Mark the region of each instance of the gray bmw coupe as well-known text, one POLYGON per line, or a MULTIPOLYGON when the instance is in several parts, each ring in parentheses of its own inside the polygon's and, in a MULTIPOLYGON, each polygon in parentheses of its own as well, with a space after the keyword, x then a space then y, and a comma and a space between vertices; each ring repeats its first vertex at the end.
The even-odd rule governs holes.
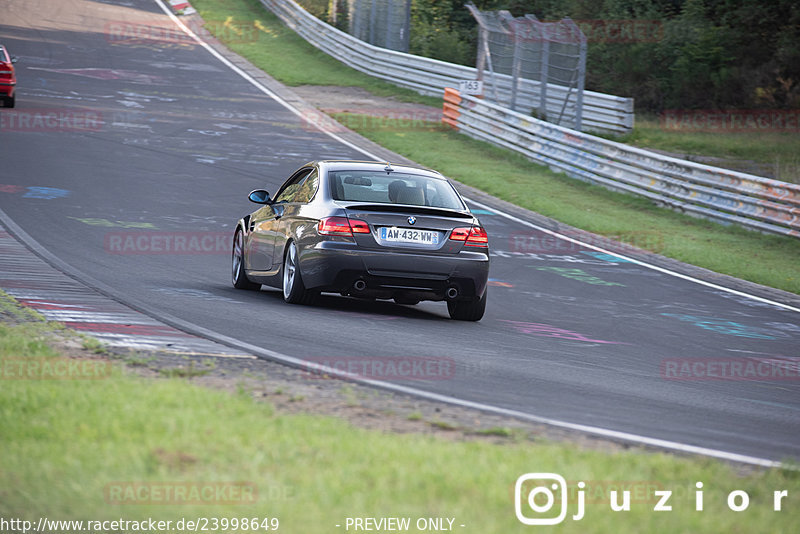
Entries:
POLYGON ((359 161, 318 161, 308 163, 292 174, 272 199, 266 190, 252 190, 248 199, 263 206, 238 221, 233 240, 232 277, 234 288, 259 290, 262 284, 282 289, 285 302, 309 304, 320 292, 333 292, 352 297, 372 299, 393 299, 400 304, 413 305, 423 300, 446 301, 450 317, 457 320, 478 321, 483 317, 486 305, 489 256, 487 233, 451 183, 438 172, 418 167, 359 161))

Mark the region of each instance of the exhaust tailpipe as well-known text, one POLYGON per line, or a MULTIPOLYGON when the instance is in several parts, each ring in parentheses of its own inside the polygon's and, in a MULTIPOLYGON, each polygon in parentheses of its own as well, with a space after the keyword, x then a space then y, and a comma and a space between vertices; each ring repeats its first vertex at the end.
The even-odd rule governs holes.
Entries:
POLYGON ((455 299, 458 295, 459 293, 458 289, 454 286, 450 286, 446 291, 446 297, 451 300, 455 299))
POLYGON ((366 283, 364 280, 360 279, 355 282, 353 286, 356 291, 363 291, 366 287, 366 283))

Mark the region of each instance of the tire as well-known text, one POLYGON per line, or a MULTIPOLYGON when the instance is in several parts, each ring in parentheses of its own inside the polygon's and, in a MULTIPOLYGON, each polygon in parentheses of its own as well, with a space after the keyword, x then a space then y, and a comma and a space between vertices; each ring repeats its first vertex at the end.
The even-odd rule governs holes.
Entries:
POLYGON ((477 321, 481 320, 485 312, 488 291, 488 287, 481 298, 477 300, 456 300, 447 302, 448 310, 451 319, 465 321, 477 321))
POLYGON ((282 287, 284 299, 287 303, 296 304, 308 304, 312 303, 316 296, 315 292, 310 291, 305 288, 300 271, 296 244, 292 241, 290 241, 285 251, 282 272, 282 278, 283 282, 282 287))
POLYGON ((243 233, 241 229, 237 229, 234 239, 232 254, 232 282, 234 287, 238 289, 253 290, 260 290, 261 284, 251 282, 247 277, 244 270, 243 243, 243 233))
POLYGON ((5 103, 6 107, 10 108, 14 108, 15 106, 15 101, 16 95, 15 95, 11 97, 7 99, 6 99, 5 103))

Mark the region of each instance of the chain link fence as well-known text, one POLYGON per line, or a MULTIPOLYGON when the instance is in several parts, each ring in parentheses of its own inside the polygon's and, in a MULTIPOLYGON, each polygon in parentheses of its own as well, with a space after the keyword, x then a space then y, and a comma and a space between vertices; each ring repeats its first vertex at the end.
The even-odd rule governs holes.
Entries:
POLYGON ((410 16, 411 0, 348 0, 348 33, 356 38, 376 46, 402 52, 408 52, 409 48, 410 16))
POLYGON ((497 103, 526 114, 535 113, 538 118, 578 130, 582 130, 583 98, 586 68, 587 39, 579 27, 569 18, 556 22, 541 22, 533 14, 515 18, 507 11, 482 12, 471 3, 466 6, 479 24, 479 32, 477 62, 478 79, 483 80, 489 96, 497 103), (506 89, 510 79, 510 90, 506 89))

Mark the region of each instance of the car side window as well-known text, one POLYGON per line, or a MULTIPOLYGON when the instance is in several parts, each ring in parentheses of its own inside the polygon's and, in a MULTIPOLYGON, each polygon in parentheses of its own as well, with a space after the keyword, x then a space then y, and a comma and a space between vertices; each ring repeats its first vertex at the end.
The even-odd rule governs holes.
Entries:
POLYGON ((315 169, 300 183, 295 196, 290 202, 303 203, 309 203, 316 193, 319 182, 319 175, 316 169, 315 169))
POLYGON ((298 192, 302 184, 312 171, 312 169, 305 169, 298 173, 287 182, 281 189, 275 198, 273 203, 282 203, 295 202, 294 198, 298 192))

